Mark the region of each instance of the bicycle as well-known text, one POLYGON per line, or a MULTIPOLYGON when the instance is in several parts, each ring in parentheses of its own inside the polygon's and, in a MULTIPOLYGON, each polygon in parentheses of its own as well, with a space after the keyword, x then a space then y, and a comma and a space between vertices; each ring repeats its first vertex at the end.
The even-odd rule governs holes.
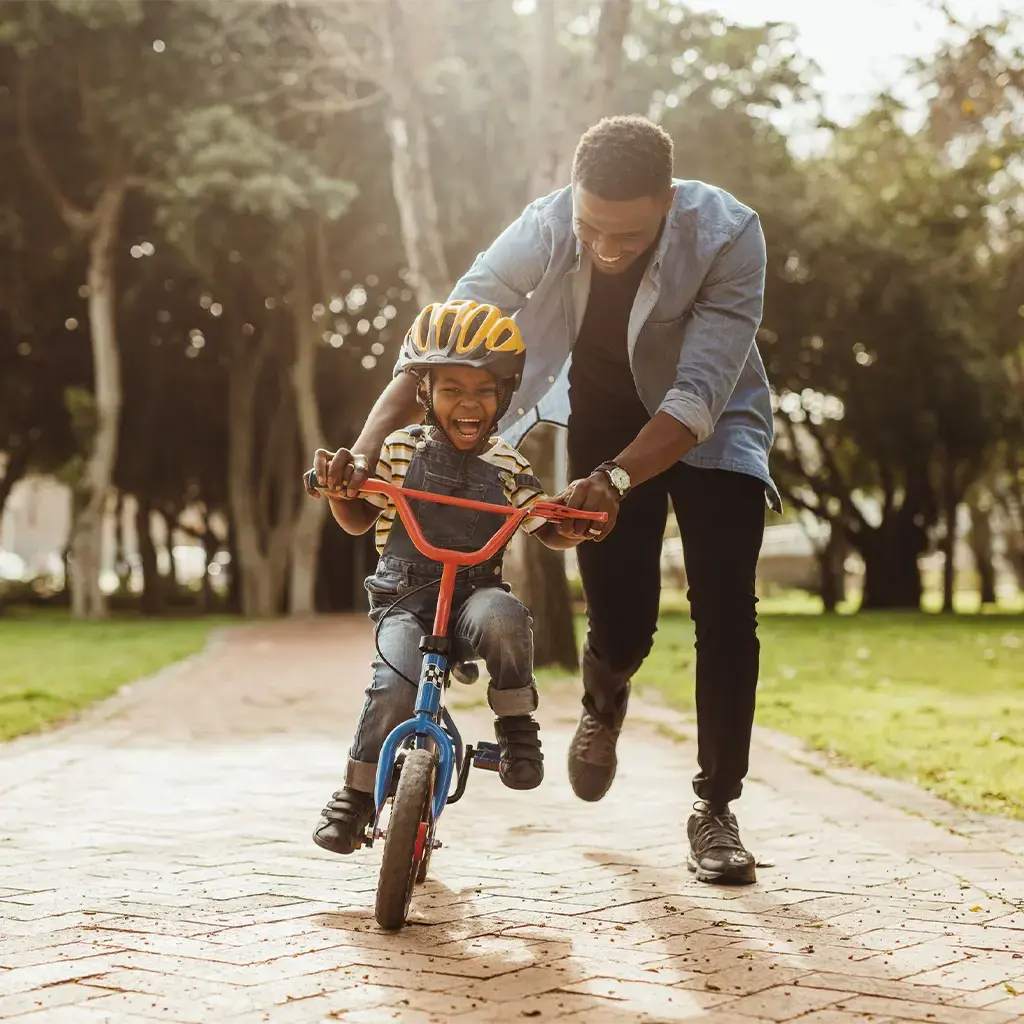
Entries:
MULTIPOLYGON (((443 698, 451 676, 449 622, 457 572, 463 567, 479 564, 494 556, 507 543, 527 517, 540 517, 550 522, 579 519, 607 522, 606 513, 580 511, 550 502, 539 502, 521 509, 405 488, 373 478, 364 483, 359 493, 384 493, 394 504, 415 546, 424 556, 442 565, 432 634, 423 637, 419 645, 423 658, 413 717, 395 727, 385 740, 380 754, 374 792, 376 815, 362 842, 367 848, 383 838, 384 844, 374 915, 382 929, 400 929, 407 918, 415 885, 425 881, 432 852, 443 845, 436 836, 437 824, 445 807, 460 800, 466 789, 470 767, 497 772, 500 752, 497 743, 484 741, 465 745, 443 698), (483 547, 470 553, 433 546, 425 537, 410 506, 411 499, 506 515, 507 520, 483 547), (386 828, 381 824, 388 803, 392 806, 386 828)), ((327 496, 338 493, 317 483, 314 470, 307 472, 307 483, 327 496)), ((401 595, 383 614, 387 614, 404 599, 401 595)))

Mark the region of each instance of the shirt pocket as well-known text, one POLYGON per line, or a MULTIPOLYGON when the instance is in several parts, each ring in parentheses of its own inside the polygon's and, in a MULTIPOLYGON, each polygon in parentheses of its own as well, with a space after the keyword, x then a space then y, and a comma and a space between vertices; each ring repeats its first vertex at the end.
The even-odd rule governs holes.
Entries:
POLYGON ((641 330, 634 353, 633 366, 634 376, 643 396, 658 404, 674 384, 681 355, 685 328, 690 315, 688 311, 681 316, 669 321, 648 320, 641 330))

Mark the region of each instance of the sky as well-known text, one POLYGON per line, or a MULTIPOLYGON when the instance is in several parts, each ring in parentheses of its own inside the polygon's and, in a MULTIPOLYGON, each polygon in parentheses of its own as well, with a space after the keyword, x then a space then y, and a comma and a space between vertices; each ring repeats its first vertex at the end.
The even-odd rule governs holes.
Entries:
MULTIPOLYGON (((870 95, 899 81, 908 57, 925 56, 935 51, 947 28, 944 17, 925 0, 683 0, 692 10, 716 10, 732 21, 752 25, 776 20, 791 22, 797 29, 799 50, 818 64, 822 73, 818 83, 823 92, 827 117, 846 123, 861 111, 870 95)), ((956 16, 968 23, 979 23, 1009 9, 1024 18, 1024 0, 950 0, 949 6, 956 16)), ((912 100, 912 96, 899 92, 901 100, 912 100)))

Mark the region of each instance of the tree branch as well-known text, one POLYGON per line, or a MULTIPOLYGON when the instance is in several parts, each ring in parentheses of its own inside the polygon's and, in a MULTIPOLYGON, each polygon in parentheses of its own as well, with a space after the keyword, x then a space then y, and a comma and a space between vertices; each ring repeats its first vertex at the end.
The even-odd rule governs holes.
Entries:
POLYGON ((802 423, 809 435, 813 438, 820 453, 832 485, 833 492, 848 515, 866 528, 868 525, 862 513, 853 500, 851 489, 846 483, 834 455, 819 427, 808 416, 802 423))
POLYGON ((824 521, 830 521, 831 517, 827 513, 820 503, 813 504, 806 499, 800 496, 795 490, 784 485, 777 485, 781 494, 785 500, 824 521))
POLYGON ((292 100, 291 105, 296 113, 315 113, 329 115, 347 113, 375 105, 388 98, 388 94, 381 88, 377 88, 367 96, 355 97, 339 94, 317 100, 292 100))
POLYGON ((29 107, 30 77, 30 66, 27 59, 20 65, 16 87, 17 95, 18 135, 20 144, 33 175, 52 201, 65 224, 74 231, 85 233, 92 229, 95 219, 95 212, 82 210, 64 194, 37 145, 32 131, 29 107))
MULTIPOLYGON (((822 483, 820 475, 813 472, 804 459, 796 433, 795 424, 783 413, 778 419, 781 433, 785 434, 788 442, 789 454, 777 447, 773 457, 777 460, 781 458, 786 460, 790 469, 807 481, 808 485, 815 494, 835 498, 841 502, 843 498, 829 482, 822 483)), ((831 518, 824 506, 819 500, 820 515, 824 518, 831 518)), ((796 504, 807 507, 802 501, 795 501, 796 504)), ((807 511, 816 511, 808 507, 807 511)))
POLYGON ((14 485, 25 475, 30 461, 32 445, 28 441, 14 446, 7 453, 8 457, 3 476, 0 480, 0 514, 3 509, 14 485))

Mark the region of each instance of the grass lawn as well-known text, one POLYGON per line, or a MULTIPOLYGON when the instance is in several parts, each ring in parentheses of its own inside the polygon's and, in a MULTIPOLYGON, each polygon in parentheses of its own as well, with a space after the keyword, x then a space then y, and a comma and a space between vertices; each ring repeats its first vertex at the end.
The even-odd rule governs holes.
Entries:
MULTIPOLYGON (((1024 616, 996 615, 948 617, 915 613, 889 614, 825 616, 794 614, 762 614, 760 624, 762 654, 757 723, 798 736, 812 747, 889 776, 911 780, 963 806, 1024 819, 1024 616)), ((637 685, 658 688, 672 705, 688 711, 693 709, 693 632, 688 616, 663 613, 654 650, 636 678, 637 685)))
POLYGON ((65 613, 21 614, 13 610, 0 620, 0 741, 53 724, 88 705, 115 692, 122 685, 152 673, 201 649, 214 628, 225 623, 223 619, 205 618, 154 620, 127 618, 95 623, 71 622, 65 613))

